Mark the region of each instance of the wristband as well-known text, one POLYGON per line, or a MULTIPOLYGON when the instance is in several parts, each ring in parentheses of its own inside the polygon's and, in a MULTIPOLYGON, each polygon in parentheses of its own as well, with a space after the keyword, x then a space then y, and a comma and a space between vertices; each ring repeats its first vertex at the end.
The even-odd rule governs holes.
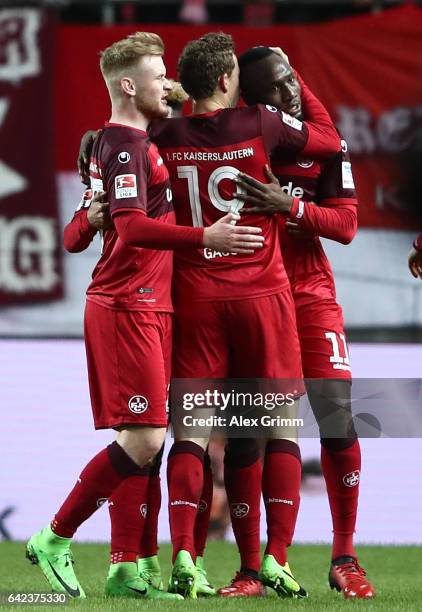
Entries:
POLYGON ((299 219, 303 217, 304 213, 305 203, 297 197, 293 197, 293 203, 292 208, 290 212, 290 216, 292 216, 297 219, 299 219))

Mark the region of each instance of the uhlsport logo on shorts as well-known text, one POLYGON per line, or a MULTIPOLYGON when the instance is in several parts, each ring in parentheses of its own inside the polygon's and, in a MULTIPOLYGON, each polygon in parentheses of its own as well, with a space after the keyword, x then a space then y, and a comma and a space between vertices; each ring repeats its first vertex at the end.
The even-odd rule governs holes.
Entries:
POLYGON ((144 396, 140 395, 136 395, 129 398, 128 404, 129 410, 135 414, 142 414, 147 410, 148 406, 148 400, 144 396))
POLYGON ((99 508, 105 503, 108 501, 108 498, 99 498, 96 503, 97 507, 98 508, 99 508))
POLYGON ((202 499, 201 499, 198 506, 198 513, 202 513, 203 512, 207 509, 208 505, 206 501, 202 499))
POLYGON ((237 502, 239 503, 232 503, 230 507, 232 516, 236 518, 241 518, 245 517, 249 513, 250 507, 247 503, 241 502, 237 502))
POLYGON ((358 485, 360 480, 360 472, 361 471, 357 470, 346 474, 343 478, 343 483, 348 487, 353 487, 358 485))
POLYGON ((140 508, 140 512, 141 516, 145 519, 147 515, 148 510, 147 505, 146 503, 142 504, 141 504, 140 508))

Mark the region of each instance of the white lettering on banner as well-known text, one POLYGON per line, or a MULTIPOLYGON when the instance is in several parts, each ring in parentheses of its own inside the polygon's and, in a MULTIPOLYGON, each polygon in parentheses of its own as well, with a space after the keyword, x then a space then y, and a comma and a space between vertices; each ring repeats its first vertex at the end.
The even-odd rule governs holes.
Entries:
POLYGON ((36 76, 41 72, 40 56, 37 38, 41 22, 41 14, 39 10, 27 8, 5 9, 0 12, 0 81, 18 82, 24 78, 36 76))
POLYGON ((39 217, 23 216, 10 220, 0 216, 0 288, 20 294, 30 291, 47 291, 52 289, 60 279, 55 270, 55 264, 54 253, 57 246, 56 242, 55 221, 51 219, 39 217))
POLYGON ((337 126, 348 142, 349 152, 356 154, 371 154, 377 151, 392 154, 399 153, 417 147, 422 123, 422 106, 411 108, 399 107, 383 112, 377 119, 366 108, 352 108, 341 105, 337 107, 338 120, 337 126))
MULTIPOLYGON (((10 195, 23 191, 27 188, 28 183, 24 177, 8 166, 4 162, 0 161, 0 199, 10 195)), ((8 98, 0 98, 0 129, 4 122, 10 106, 10 102, 8 98)))

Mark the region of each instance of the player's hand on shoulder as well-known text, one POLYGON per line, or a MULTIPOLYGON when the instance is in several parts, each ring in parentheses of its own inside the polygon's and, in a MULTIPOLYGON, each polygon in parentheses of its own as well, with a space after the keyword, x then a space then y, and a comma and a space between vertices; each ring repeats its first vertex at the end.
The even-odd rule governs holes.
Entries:
POLYGON ((240 219, 240 215, 233 213, 228 213, 211 226, 204 229, 204 246, 222 252, 246 254, 253 254, 255 250, 263 247, 264 243, 264 237, 260 235, 262 231, 260 227, 238 226, 234 224, 240 219))
POLYGON ((109 209, 109 202, 107 202, 107 196, 106 192, 100 191, 94 195, 87 213, 88 220, 91 226, 95 227, 98 230, 103 230, 110 229, 113 225, 109 209))
POLYGON ((293 202, 293 198, 285 193, 282 189, 278 180, 271 171, 268 166, 265 166, 265 173, 270 183, 263 183, 252 177, 243 173, 239 173, 236 182, 240 191, 234 194, 235 197, 247 203, 249 206, 241 210, 242 214, 252 213, 265 214, 283 213, 288 214, 292 208, 293 202))
POLYGON ((97 134, 97 132, 93 130, 88 130, 82 137, 80 147, 77 163, 78 172, 82 182, 89 187, 90 181, 89 169, 90 159, 93 143, 97 134))
POLYGON ((411 273, 414 277, 422 279, 422 251, 417 250, 413 247, 410 252, 408 258, 408 266, 411 273))

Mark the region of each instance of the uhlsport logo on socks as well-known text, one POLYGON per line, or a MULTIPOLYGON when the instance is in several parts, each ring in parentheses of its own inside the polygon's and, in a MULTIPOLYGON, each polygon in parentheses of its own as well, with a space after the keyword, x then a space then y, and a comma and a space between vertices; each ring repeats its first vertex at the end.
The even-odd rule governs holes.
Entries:
POLYGON ((236 518, 242 518, 247 516, 249 512, 250 508, 250 507, 247 503, 241 502, 237 502, 239 503, 232 503, 230 507, 232 516, 236 518))
POLYGON ((129 410, 135 414, 142 414, 147 410, 148 406, 148 400, 144 396, 140 395, 136 395, 129 398, 128 404, 129 410))
POLYGON ((199 513, 203 512, 207 509, 208 505, 206 501, 202 499, 201 499, 199 503, 198 510, 199 513))
POLYGON ((354 471, 346 474, 343 478, 343 483, 348 487, 353 487, 358 485, 360 480, 360 473, 359 469, 354 471))

